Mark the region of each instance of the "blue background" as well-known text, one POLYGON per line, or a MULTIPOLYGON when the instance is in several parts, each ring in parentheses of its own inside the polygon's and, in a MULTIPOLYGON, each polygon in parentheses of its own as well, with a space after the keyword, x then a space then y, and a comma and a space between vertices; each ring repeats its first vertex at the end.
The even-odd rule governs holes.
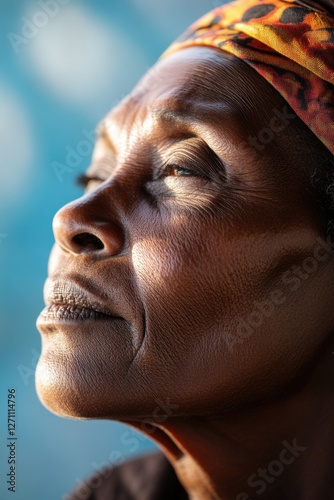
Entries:
POLYGON ((118 451, 123 459, 155 447, 152 443, 120 424, 102 421, 73 421, 59 418, 47 411, 40 403, 35 392, 34 371, 40 349, 40 337, 35 327, 35 320, 43 306, 42 288, 46 273, 48 254, 53 242, 51 223, 54 214, 62 205, 80 195, 80 190, 74 184, 74 178, 88 166, 92 145, 86 142, 83 146, 85 131, 91 132, 109 109, 131 90, 138 79, 156 60, 163 51, 188 25, 218 4, 211 0, 125 0, 69 1, 62 6, 55 0, 60 10, 53 16, 40 16, 42 1, 0 0, 0 230, 1 315, 0 448, 0 498, 22 500, 60 500, 81 479, 100 465, 110 463, 113 452, 118 451), (15 495, 7 491, 7 391, 15 387, 17 395, 17 491, 15 495), (76 161, 70 167, 66 160, 67 151, 77 151, 76 161), (57 170, 56 163, 67 166, 67 171, 57 170), (39 28, 28 27, 27 21, 39 24, 39 28), (23 34, 31 38, 14 38, 23 34))

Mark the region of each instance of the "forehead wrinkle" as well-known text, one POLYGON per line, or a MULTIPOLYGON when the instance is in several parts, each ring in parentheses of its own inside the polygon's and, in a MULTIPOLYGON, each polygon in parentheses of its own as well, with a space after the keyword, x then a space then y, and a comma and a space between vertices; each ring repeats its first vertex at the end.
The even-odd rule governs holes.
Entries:
POLYGON ((109 135, 112 129, 116 129, 121 130, 124 126, 125 121, 132 119, 137 114, 139 110, 140 98, 133 92, 123 98, 119 103, 114 106, 104 118, 100 122, 97 127, 97 135, 100 136, 105 134, 109 135))
MULTIPOLYGON (((175 94, 178 99, 191 102, 204 101, 212 105, 213 112, 222 102, 229 106, 236 119, 248 135, 268 124, 272 116, 272 111, 275 106, 283 107, 286 103, 282 96, 252 68, 243 61, 219 49, 204 47, 199 47, 195 49, 189 47, 171 56, 165 63, 173 65, 173 72, 176 81, 175 94)), ((167 64, 165 71, 171 71, 167 64)))
POLYGON ((222 54, 217 55, 213 50, 209 57, 193 60, 190 66, 186 71, 181 67, 178 76, 175 87, 172 91, 167 92, 167 97, 171 102, 172 108, 184 112, 189 109, 193 111, 193 115, 196 115, 197 109, 202 108, 204 117, 206 115, 206 111, 211 112, 229 110, 231 113, 240 112, 241 109, 250 104, 251 97, 254 92, 252 85, 248 86, 246 96, 238 83, 239 80, 244 84, 247 79, 244 73, 248 68, 244 63, 240 67, 240 61, 228 58, 227 60, 222 54))
MULTIPOLYGON (((130 137, 143 141, 155 128, 161 124, 170 132, 179 125, 192 131, 198 127, 207 125, 228 131, 232 126, 246 136, 252 134, 266 124, 271 118, 270 110, 264 109, 259 100, 259 93, 265 96, 271 89, 267 83, 246 65, 235 58, 224 55, 223 51, 210 50, 205 52, 205 57, 198 57, 191 62, 190 67, 185 67, 182 59, 173 65, 173 81, 163 78, 166 72, 170 73, 169 63, 172 62, 173 56, 159 68, 149 88, 145 87, 145 92, 139 92, 140 86, 121 102, 102 123, 102 130, 107 136, 108 141, 118 145, 117 150, 129 143, 130 137)), ((183 53, 183 57, 189 53, 187 48, 183 53)), ((278 101, 272 100, 274 105, 278 101)))
POLYGON ((99 130, 103 137, 113 144, 112 137, 119 138, 125 121, 130 119, 132 123, 130 129, 139 122, 144 136, 154 127, 156 122, 170 123, 172 122, 187 125, 204 122, 214 124, 215 120, 219 123, 222 118, 234 119, 236 125, 238 117, 241 126, 240 116, 244 114, 245 103, 243 101, 243 96, 237 95, 230 81, 232 77, 235 82, 236 74, 236 62, 229 57, 225 59, 222 55, 210 50, 210 56, 203 59, 199 58, 192 65, 191 71, 182 74, 183 64, 176 75, 175 82, 171 89, 170 84, 165 85, 165 81, 162 77, 166 69, 160 68, 159 76, 156 74, 150 89, 145 88, 145 92, 140 92, 141 86, 137 86, 132 93, 125 98, 100 125, 99 130), (145 110, 145 119, 138 119, 138 112, 145 110))

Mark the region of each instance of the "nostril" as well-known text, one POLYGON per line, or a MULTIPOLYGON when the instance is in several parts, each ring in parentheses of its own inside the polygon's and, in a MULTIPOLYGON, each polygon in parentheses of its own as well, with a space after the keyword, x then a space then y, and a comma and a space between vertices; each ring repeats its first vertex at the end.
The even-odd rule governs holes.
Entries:
POLYGON ((104 248, 104 244, 103 243, 98 237, 93 234, 86 232, 75 235, 73 238, 73 242, 84 250, 100 250, 104 248))

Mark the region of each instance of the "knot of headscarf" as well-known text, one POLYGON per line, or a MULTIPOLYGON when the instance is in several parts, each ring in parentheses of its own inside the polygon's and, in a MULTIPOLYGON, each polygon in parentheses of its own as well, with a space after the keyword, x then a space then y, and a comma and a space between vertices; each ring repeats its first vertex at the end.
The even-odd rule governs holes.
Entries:
POLYGON ((334 18, 325 10, 308 0, 238 0, 216 8, 193 24, 161 57, 165 57, 183 48, 200 45, 215 47, 231 53, 251 66, 269 82, 285 99, 294 111, 334 155, 334 18))

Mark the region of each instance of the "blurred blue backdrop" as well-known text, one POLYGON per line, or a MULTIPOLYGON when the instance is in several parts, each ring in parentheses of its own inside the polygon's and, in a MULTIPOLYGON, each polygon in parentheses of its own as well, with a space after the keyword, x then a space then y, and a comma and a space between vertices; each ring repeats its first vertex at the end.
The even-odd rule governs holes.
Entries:
POLYGON ((40 338, 35 326, 35 320, 43 306, 42 288, 46 273, 48 254, 53 242, 51 227, 52 218, 57 209, 80 194, 73 179, 89 165, 92 144, 82 142, 110 108, 129 92, 140 77, 156 60, 166 47, 193 21, 219 3, 212 0, 171 0, 164 2, 153 0, 97 0, 93 2, 70 0, 0 0, 0 160, 0 177, 1 345, 0 418, 0 500, 60 500, 83 477, 110 460, 111 454, 118 450, 126 458, 155 447, 140 435, 129 447, 121 437, 130 430, 120 424, 102 421, 73 421, 59 418, 47 411, 40 403, 35 393, 34 370, 40 350, 40 338), (11 387, 17 391, 17 490, 15 495, 7 490, 7 391, 11 387), (67 153, 72 150, 77 151, 76 161, 66 171, 62 170, 67 153))

